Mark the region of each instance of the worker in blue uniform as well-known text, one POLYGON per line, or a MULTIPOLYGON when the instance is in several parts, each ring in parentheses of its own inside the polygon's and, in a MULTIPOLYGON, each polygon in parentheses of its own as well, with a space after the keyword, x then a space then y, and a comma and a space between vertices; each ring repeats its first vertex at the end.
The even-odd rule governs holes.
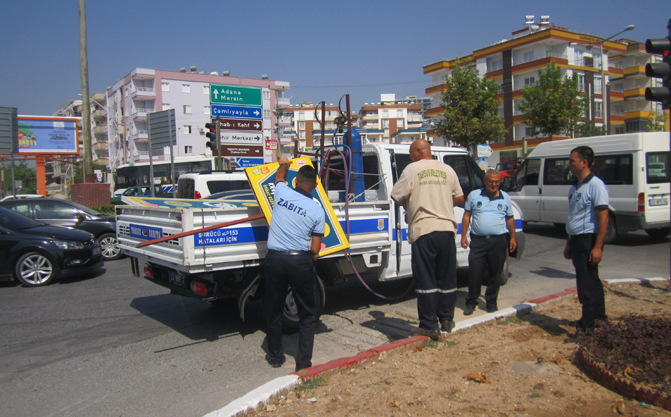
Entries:
POLYGON ((311 362, 317 316, 317 307, 315 298, 316 276, 314 263, 321 248, 321 240, 325 232, 325 215, 323 207, 310 195, 316 186, 317 176, 316 170, 311 165, 305 165, 298 170, 295 180, 295 189, 285 182, 290 163, 289 158, 283 157, 278 160, 280 165, 276 174, 273 211, 271 218, 264 269, 266 289, 270 305, 269 310, 267 341, 268 351, 267 360, 272 367, 281 367, 286 360, 282 343, 282 324, 285 301, 290 287, 297 305, 299 318, 299 339, 295 371, 313 366, 311 362))

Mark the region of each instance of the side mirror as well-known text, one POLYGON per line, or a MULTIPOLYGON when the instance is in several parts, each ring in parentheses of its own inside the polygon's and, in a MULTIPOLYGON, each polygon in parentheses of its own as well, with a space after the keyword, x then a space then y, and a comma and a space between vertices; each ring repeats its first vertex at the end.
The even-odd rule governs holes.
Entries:
POLYGON ((513 181, 512 177, 507 177, 503 179, 502 188, 506 192, 515 190, 515 184, 513 181))
POLYGON ((80 223, 86 220, 86 216, 80 213, 79 212, 76 216, 77 223, 80 223))

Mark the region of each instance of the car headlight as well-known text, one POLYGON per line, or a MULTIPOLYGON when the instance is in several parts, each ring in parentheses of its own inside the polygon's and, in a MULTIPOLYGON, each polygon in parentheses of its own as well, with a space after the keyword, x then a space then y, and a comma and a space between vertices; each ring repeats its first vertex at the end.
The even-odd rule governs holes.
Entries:
POLYGON ((54 241, 54 243, 58 248, 63 250, 74 249, 83 249, 85 245, 81 242, 71 241, 54 241))

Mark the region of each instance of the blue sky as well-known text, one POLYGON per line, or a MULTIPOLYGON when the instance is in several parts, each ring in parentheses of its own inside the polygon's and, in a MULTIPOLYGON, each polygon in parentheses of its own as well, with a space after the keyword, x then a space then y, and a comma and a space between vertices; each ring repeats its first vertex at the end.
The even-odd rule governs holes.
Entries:
MULTIPOLYGON (((293 104, 305 101, 335 103, 346 93, 350 94, 353 110, 357 111, 364 102, 379 102, 381 93, 422 96, 431 79, 422 72, 423 65, 468 54, 475 50, 511 37, 511 32, 523 28, 524 15, 550 15, 552 24, 601 37, 611 36, 630 24, 636 25, 636 29, 626 33, 627 37, 641 41, 666 36, 671 7, 668 0, 650 0, 636 7, 633 1, 464 1, 339 1, 181 0, 89 0, 86 5, 90 93, 102 91, 136 67, 173 70, 197 64, 199 71, 231 71, 231 75, 255 78, 267 73, 271 79, 291 82, 287 95, 293 104)), ((79 50, 78 0, 5 0, 0 7, 0 106, 17 107, 20 115, 50 115, 63 103, 81 93, 79 50)))

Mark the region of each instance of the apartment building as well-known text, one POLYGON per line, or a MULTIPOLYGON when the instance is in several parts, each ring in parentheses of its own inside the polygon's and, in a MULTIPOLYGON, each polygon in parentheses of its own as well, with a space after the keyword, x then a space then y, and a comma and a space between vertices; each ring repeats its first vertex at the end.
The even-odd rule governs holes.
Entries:
MULTIPOLYGON (((195 66, 189 69, 183 68, 178 71, 169 71, 156 69, 136 68, 119 80, 106 91, 105 106, 108 112, 107 137, 109 144, 109 164, 112 169, 124 163, 149 161, 147 114, 174 108, 177 134, 173 154, 176 158, 203 155, 210 155, 210 150, 206 147, 205 124, 211 121, 210 102, 210 84, 258 87, 262 89, 263 115, 263 134, 265 139, 277 138, 274 127, 276 122, 276 109, 291 104, 282 95, 290 86, 288 82, 271 80, 266 76, 257 79, 234 77, 226 71, 220 75, 216 72, 207 73, 199 72, 195 66)), ((162 155, 153 155, 154 160, 170 160, 170 150, 166 147, 162 155)))
MULTIPOLYGON (((339 107, 332 104, 324 105, 307 102, 282 108, 282 117, 280 121, 285 125, 281 142, 283 146, 283 152, 290 154, 293 150, 295 142, 298 141, 298 145, 300 150, 310 149, 314 146, 318 146, 320 141, 323 123, 325 130, 325 141, 329 144, 331 144, 337 126, 335 120, 340 114, 339 107), (324 112, 324 118, 322 121, 322 109, 324 112)), ((357 127, 358 116, 352 113, 353 126, 357 127)))
MULTIPOLYGON (((550 138, 534 137, 523 121, 523 113, 518 109, 523 97, 522 92, 525 85, 531 85, 538 81, 538 71, 553 62, 559 67, 564 77, 577 76, 581 95, 589 97, 590 106, 582 121, 591 120, 598 127, 605 127, 609 134, 643 131, 646 119, 655 105, 644 100, 644 88, 652 85, 653 81, 645 76, 644 69, 645 63, 657 58, 645 53, 645 48, 639 43, 625 40, 607 41, 600 37, 573 31, 551 24, 548 16, 543 16, 539 25, 535 24, 532 16, 527 16, 525 28, 512 33, 512 40, 505 39, 461 57, 460 60, 470 59, 480 75, 495 79, 500 87, 500 115, 507 130, 506 135, 491 142, 490 146, 495 151, 490 159, 490 166, 503 159, 522 155, 523 142, 531 147, 550 138)), ((440 117, 443 111, 441 95, 445 88, 445 77, 451 73, 456 60, 443 61, 424 66, 424 74, 432 76, 432 86, 426 89, 426 94, 432 98, 432 106, 427 112, 428 117, 440 117)), ((447 138, 436 138, 435 143, 447 144, 447 138)))
POLYGON ((378 103, 365 103, 359 111, 359 127, 363 129, 360 133, 371 143, 399 143, 407 141, 407 137, 414 136, 421 137, 419 131, 414 131, 422 127, 424 122, 423 109, 423 104, 416 99, 409 102, 408 98, 397 100, 394 94, 381 94, 381 101, 378 103), (399 142, 395 142, 391 138, 395 138, 399 142))

